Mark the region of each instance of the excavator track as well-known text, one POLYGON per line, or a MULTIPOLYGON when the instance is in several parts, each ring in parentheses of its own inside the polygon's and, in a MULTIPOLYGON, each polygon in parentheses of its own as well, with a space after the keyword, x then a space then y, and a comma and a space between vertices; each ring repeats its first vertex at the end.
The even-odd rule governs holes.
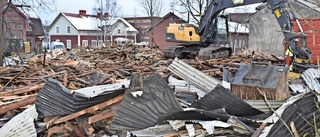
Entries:
POLYGON ((232 52, 230 47, 222 47, 208 46, 210 47, 204 48, 199 50, 198 57, 199 59, 206 60, 225 57, 231 56, 232 52))
POLYGON ((180 54, 184 48, 184 46, 175 46, 167 48, 164 50, 164 57, 167 58, 171 58, 180 57, 180 54))
POLYGON ((199 59, 205 60, 217 58, 226 57, 231 56, 232 52, 230 47, 226 47, 210 46, 204 48, 200 48, 200 46, 196 45, 198 46, 193 45, 195 46, 177 46, 166 48, 164 51, 164 57, 167 58, 176 58, 174 57, 183 58, 195 58, 195 56, 198 56, 199 59))

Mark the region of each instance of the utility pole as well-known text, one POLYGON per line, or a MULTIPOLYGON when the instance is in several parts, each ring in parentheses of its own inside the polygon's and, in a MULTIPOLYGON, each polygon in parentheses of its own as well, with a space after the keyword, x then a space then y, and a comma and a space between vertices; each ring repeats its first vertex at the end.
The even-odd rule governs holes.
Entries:
MULTIPOLYGON (((4 21, 3 10, 1 10, 0 17, 0 66, 3 66, 4 62, 3 63, 4 57, 4 50, 3 52, 4 48, 4 38, 3 23, 4 21)), ((0 0, 0 8, 3 9, 4 7, 4 0, 0 0)))

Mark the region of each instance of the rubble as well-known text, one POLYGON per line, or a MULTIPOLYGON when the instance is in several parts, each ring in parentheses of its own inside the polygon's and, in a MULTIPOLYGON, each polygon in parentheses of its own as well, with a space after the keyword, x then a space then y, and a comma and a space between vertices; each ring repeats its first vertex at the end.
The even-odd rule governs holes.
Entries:
MULTIPOLYGON (((280 100, 270 100, 263 89, 259 94, 261 98, 245 98, 236 94, 232 88, 233 80, 243 77, 236 76, 244 62, 249 65, 252 61, 269 62, 275 67, 284 61, 277 57, 256 53, 249 50, 242 50, 238 53, 228 58, 223 58, 207 60, 191 59, 164 59, 161 51, 154 49, 132 45, 125 45, 121 47, 114 46, 98 49, 77 49, 69 51, 57 50, 46 55, 38 54, 27 59, 28 65, 17 65, 0 68, 0 116, 0 136, 22 136, 26 135, 35 136, 96 136, 117 135, 122 136, 126 135, 145 136, 204 136, 211 135, 216 136, 227 135, 250 136, 289 136, 295 131, 301 135, 315 135, 316 133, 305 120, 309 120, 311 124, 318 124, 310 121, 319 121, 318 98, 314 92, 299 91, 302 89, 295 88, 297 95, 289 98, 290 94, 280 100), (285 129, 288 124, 291 130, 285 129)), ((312 87, 319 77, 314 70, 310 70, 302 75, 310 89, 317 91, 317 87, 312 87)), ((261 87, 255 85, 251 88, 261 87)))

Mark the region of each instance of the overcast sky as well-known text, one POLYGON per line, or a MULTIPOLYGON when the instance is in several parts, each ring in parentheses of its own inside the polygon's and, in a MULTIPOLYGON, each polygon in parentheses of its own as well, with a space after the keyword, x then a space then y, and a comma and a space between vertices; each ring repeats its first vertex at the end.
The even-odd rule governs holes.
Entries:
MULTIPOLYGON (((55 9, 57 10, 46 12, 37 11, 38 14, 44 23, 50 25, 50 24, 60 12, 77 13, 81 10, 86 10, 88 14, 93 14, 93 7, 97 7, 96 0, 56 0, 55 9)), ((117 0, 117 3, 121 9, 119 15, 125 17, 137 15, 138 16, 142 16, 146 15, 143 12, 142 8, 137 4, 136 0, 117 0)), ((170 0, 164 0, 165 4, 163 6, 163 11, 161 17, 169 12, 169 4, 170 0)), ((255 10, 254 6, 255 7, 260 4, 253 4, 250 9, 251 9, 250 12, 254 12, 255 10)), ((179 15, 181 17, 185 17, 180 15, 179 15)), ((50 6, 53 7, 55 6, 50 6)))
MULTIPOLYGON (((61 12, 78 13, 79 10, 81 9, 86 10, 88 14, 92 14, 93 12, 93 10, 92 10, 95 6, 95 1, 97 0, 56 0, 56 11, 51 11, 48 13, 41 12, 37 11, 43 22, 48 21, 50 22, 53 21, 56 16, 61 12)), ((117 0, 117 4, 121 7, 121 10, 119 14, 121 16, 131 16, 138 15, 142 16, 144 14, 143 13, 140 6, 136 3, 136 0, 117 0)), ((164 13, 162 14, 165 14, 170 11, 164 9, 164 13)), ((163 7, 167 7, 169 6, 165 6, 163 7)))

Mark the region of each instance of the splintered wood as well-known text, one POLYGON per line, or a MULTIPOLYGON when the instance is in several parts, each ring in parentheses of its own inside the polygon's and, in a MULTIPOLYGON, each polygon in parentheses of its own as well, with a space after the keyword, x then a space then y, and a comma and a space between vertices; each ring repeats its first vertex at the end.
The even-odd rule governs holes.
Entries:
MULTIPOLYGON (((44 85, 49 78, 57 79, 60 83, 68 89, 72 90, 99 85, 103 85, 115 83, 129 78, 134 73, 142 73, 146 74, 156 72, 165 78, 171 74, 167 67, 173 60, 163 58, 163 53, 159 50, 146 47, 140 47, 132 45, 126 45, 121 47, 115 46, 111 46, 98 49, 79 49, 68 51, 56 51, 52 53, 47 53, 46 58, 45 66, 43 66, 44 54, 38 54, 26 58, 27 65, 22 66, 20 65, 0 68, 0 115, 11 112, 21 112, 25 106, 35 103, 35 97, 37 93, 44 85)), ((45 118, 48 130, 46 132, 47 136, 56 135, 87 136, 92 135, 96 127, 104 128, 111 123, 112 118, 124 95, 119 96, 75 113, 62 117, 50 117, 45 118)), ((250 63, 253 61, 263 62, 270 61, 275 64, 280 64, 284 61, 276 57, 253 52, 249 50, 242 50, 237 54, 227 58, 223 58, 207 60, 191 59, 184 59, 185 62, 211 76, 222 79, 222 69, 225 68, 234 73, 237 71, 240 63, 250 63)))

